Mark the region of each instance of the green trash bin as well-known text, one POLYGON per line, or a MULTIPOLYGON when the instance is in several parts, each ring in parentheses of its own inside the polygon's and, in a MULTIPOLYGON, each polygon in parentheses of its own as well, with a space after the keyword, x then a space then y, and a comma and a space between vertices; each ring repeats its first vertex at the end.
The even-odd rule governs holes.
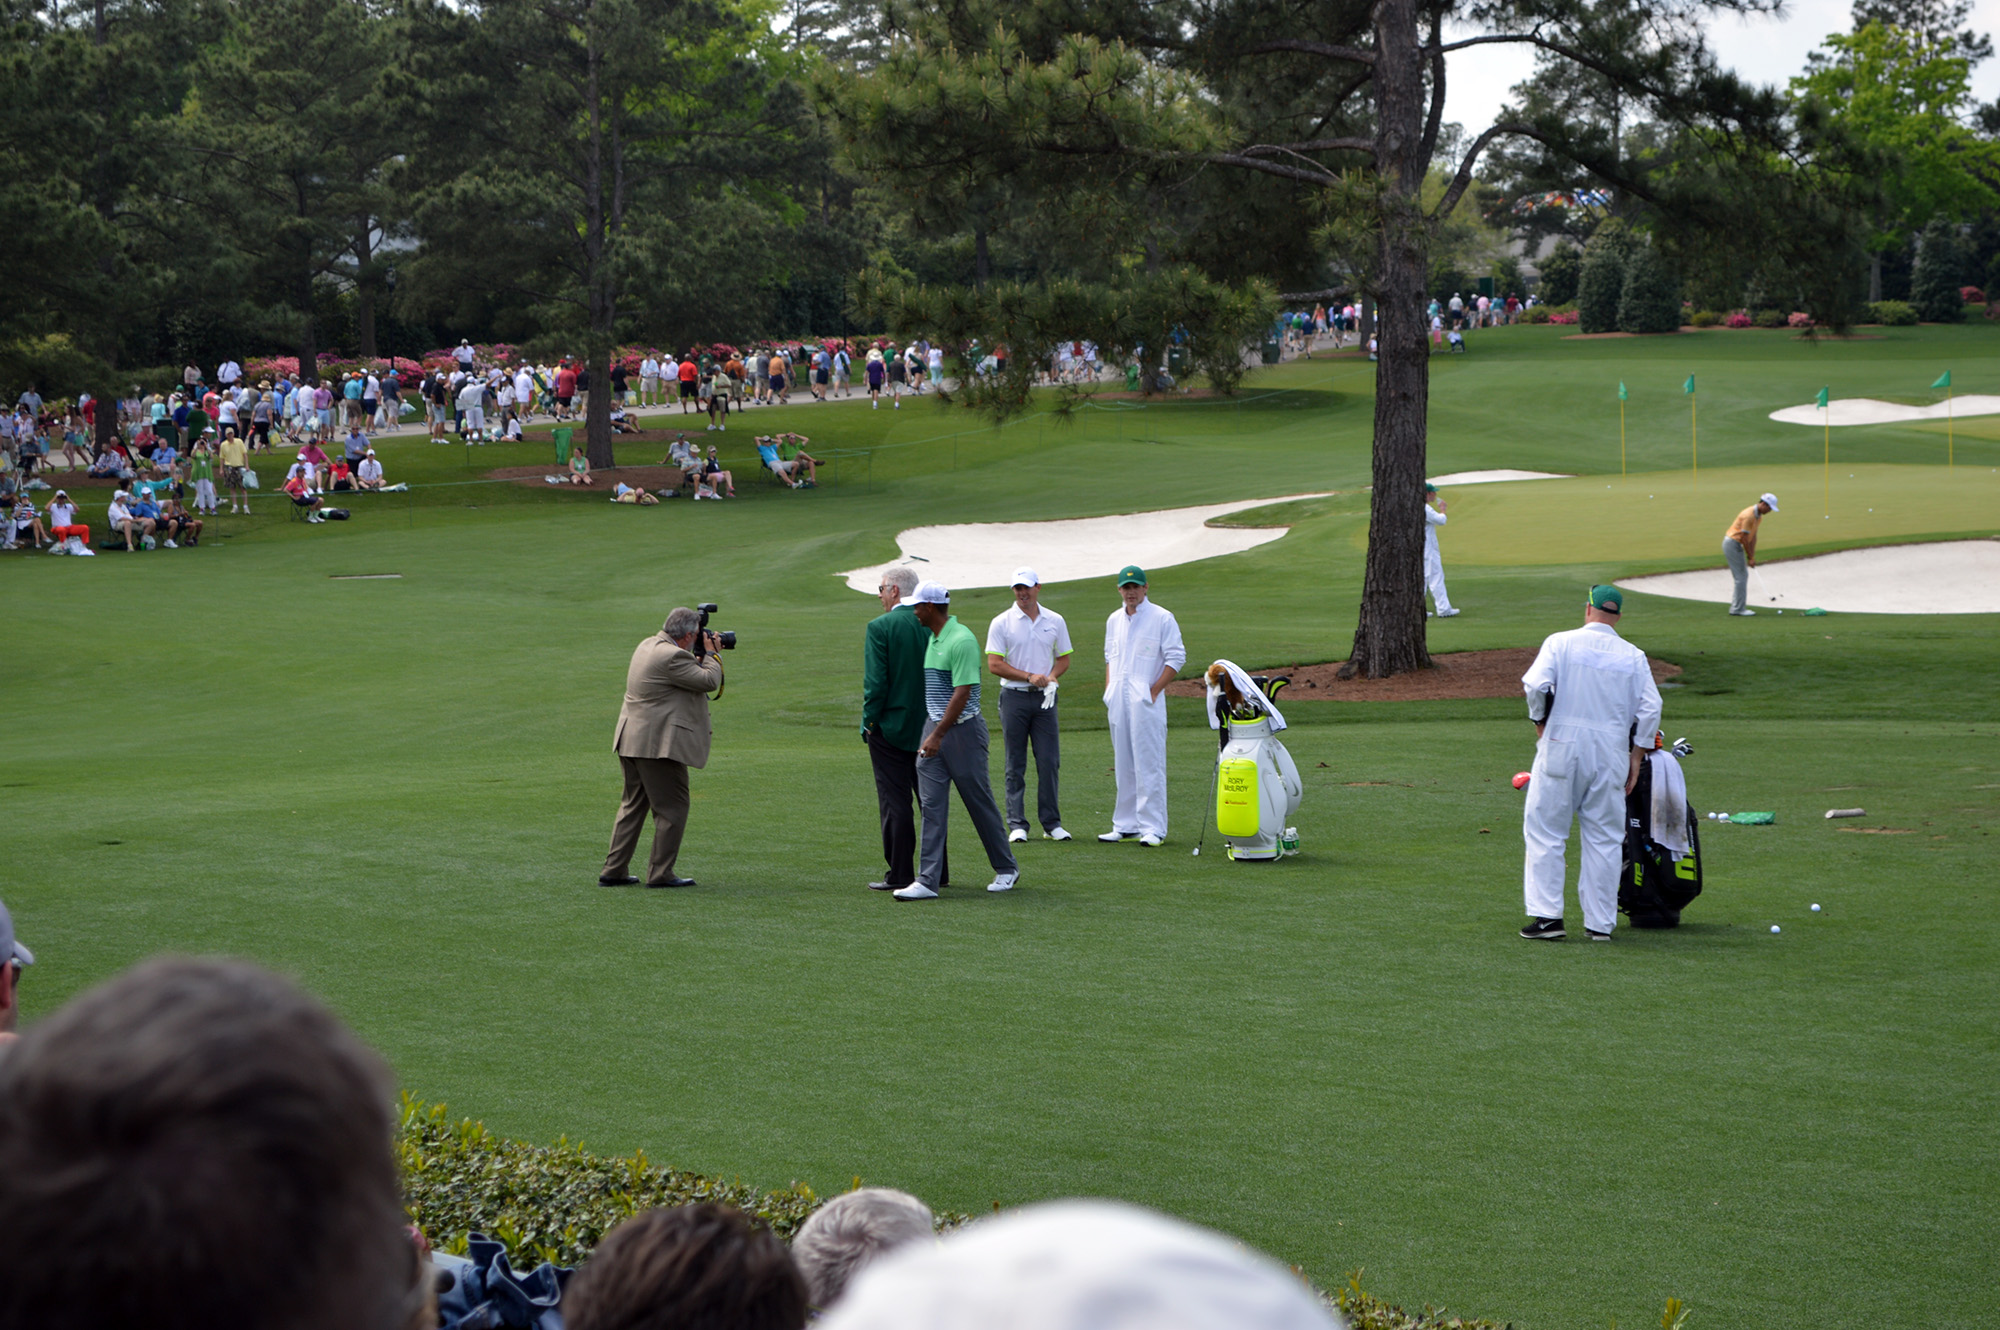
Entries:
POLYGON ((1168 372, 1177 380, 1184 378, 1187 374, 1190 361, 1188 349, 1182 345, 1170 346, 1167 359, 1168 372))
POLYGON ((1135 392, 1139 390, 1140 382, 1140 370, 1136 364, 1128 364, 1125 368, 1125 385, 1126 391, 1135 392))
POLYGON ((572 449, 573 427, 556 428, 552 433, 557 465, 562 466, 568 464, 572 449))
POLYGON ((1261 360, 1264 365, 1276 365, 1280 363, 1282 356, 1282 344, 1276 336, 1266 337, 1262 345, 1261 360))

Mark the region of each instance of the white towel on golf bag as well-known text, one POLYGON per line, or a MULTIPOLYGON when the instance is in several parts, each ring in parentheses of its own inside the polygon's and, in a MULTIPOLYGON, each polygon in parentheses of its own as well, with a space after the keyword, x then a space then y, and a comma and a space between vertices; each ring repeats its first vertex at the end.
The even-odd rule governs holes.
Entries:
MULTIPOLYGON (((1270 718, 1270 726, 1273 733, 1284 730, 1288 726, 1278 709, 1242 668, 1227 659, 1219 659, 1213 663, 1224 668, 1243 696, 1258 699, 1270 718)), ((1214 703, 1221 690, 1216 685, 1209 685, 1207 711, 1211 729, 1220 729, 1220 723, 1214 703)))
POLYGON ((1662 749, 1651 753, 1651 838, 1678 859, 1689 852, 1687 797, 1683 772, 1672 752, 1662 749))

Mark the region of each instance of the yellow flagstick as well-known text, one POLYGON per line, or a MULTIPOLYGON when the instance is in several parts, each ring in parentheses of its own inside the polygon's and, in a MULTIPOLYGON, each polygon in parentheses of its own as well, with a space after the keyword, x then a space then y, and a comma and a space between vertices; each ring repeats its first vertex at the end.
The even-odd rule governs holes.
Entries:
POLYGON ((1948 471, 1955 470, 1953 440, 1952 397, 1951 386, 1947 383, 1948 431, 1948 471))
POLYGON ((1698 414, 1697 395, 1690 392, 1691 416, 1692 480, 1691 489, 1698 489, 1698 414))
POLYGON ((1621 398, 1620 405, 1621 470, 1621 479, 1627 475, 1626 462, 1625 401, 1621 398))
POLYGON ((1823 448, 1823 517, 1830 518, 1830 409, 1823 407, 1823 429, 1824 433, 1823 448))

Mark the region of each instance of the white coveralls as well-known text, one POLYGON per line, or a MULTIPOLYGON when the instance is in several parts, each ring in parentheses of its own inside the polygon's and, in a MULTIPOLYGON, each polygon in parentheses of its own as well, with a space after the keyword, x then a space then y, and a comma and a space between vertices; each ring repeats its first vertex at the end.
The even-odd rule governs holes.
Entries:
POLYGON ((1447 515, 1427 505, 1425 509, 1424 550, 1423 563, 1426 586, 1438 615, 1449 615, 1451 608, 1444 578, 1436 532, 1436 528, 1447 523, 1447 515))
POLYGON ((1613 930, 1625 819, 1625 792, 1634 733, 1649 747, 1661 719, 1662 702, 1643 652, 1622 640, 1610 624, 1592 623, 1547 637, 1523 681, 1531 719, 1547 722, 1531 770, 1523 820, 1525 848, 1524 892, 1526 912, 1535 918, 1563 917, 1565 847, 1572 817, 1579 822, 1582 845, 1577 890, 1587 929, 1608 934, 1613 930), (1553 691, 1551 710, 1544 695, 1553 691))
POLYGON ((1168 665, 1177 671, 1186 663, 1186 652, 1177 622, 1172 614, 1145 599, 1129 616, 1122 605, 1108 618, 1104 647, 1110 682, 1104 695, 1113 750, 1116 791, 1112 830, 1123 834, 1167 836, 1168 826, 1166 779, 1166 709, 1164 692, 1155 700, 1150 687, 1168 665))

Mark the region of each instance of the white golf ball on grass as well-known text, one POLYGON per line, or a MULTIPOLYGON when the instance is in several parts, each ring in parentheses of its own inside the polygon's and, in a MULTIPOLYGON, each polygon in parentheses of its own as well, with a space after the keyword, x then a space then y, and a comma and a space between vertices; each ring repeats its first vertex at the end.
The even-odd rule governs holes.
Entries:
POLYGON ((1816 913, 1821 911, 1821 905, 1817 903, 1813 903, 1811 906, 1811 911, 1816 913))
POLYGON ((1775 924, 1771 926, 1770 931, 1773 934, 1777 934, 1781 932, 1781 927, 1775 924))

